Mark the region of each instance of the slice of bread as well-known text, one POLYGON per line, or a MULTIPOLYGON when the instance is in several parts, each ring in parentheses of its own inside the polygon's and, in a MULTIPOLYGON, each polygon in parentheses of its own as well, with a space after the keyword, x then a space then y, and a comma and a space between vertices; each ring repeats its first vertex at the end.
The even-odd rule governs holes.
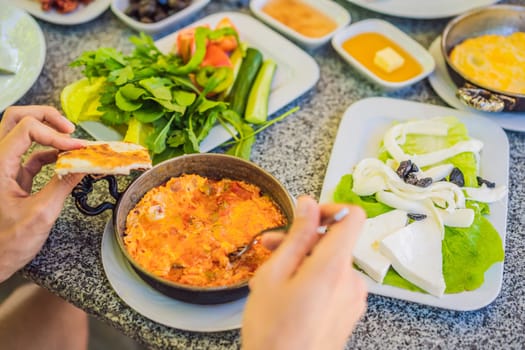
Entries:
POLYGON ((148 169, 152 167, 152 162, 147 149, 142 146, 131 143, 116 141, 93 141, 87 142, 85 147, 76 150, 68 151, 59 154, 55 167, 55 171, 60 177, 70 173, 103 174, 128 175, 132 169, 148 169))

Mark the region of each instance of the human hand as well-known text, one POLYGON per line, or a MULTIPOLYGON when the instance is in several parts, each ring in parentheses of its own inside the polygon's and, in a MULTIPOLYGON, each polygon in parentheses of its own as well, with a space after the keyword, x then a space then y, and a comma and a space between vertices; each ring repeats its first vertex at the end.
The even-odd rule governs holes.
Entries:
POLYGON ((69 134, 74 131, 74 126, 54 108, 46 106, 27 106, 23 107, 11 107, 5 110, 0 126, 0 283, 34 258, 44 243, 63 206, 64 201, 74 187, 81 180, 82 175, 77 174, 64 177, 60 179, 55 175, 40 192, 31 194, 33 179, 43 166, 55 162, 59 150, 69 150, 82 147, 82 141, 70 138, 69 134), (21 158, 34 142, 53 148, 33 153, 23 165, 21 158))
MULTIPOLYGON (((302 197, 298 199, 296 216, 288 234, 267 262, 261 266, 250 282, 250 292, 244 312, 242 331, 242 346, 244 350, 265 349, 342 349, 356 324, 366 309, 366 286, 352 266, 351 258, 354 245, 365 219, 365 214, 359 207, 349 206, 350 212, 343 220, 332 225, 324 237, 315 232, 322 217, 332 215, 342 209, 343 205, 333 204, 318 205, 311 197, 302 197)), ((275 245, 276 237, 270 239, 275 245)))

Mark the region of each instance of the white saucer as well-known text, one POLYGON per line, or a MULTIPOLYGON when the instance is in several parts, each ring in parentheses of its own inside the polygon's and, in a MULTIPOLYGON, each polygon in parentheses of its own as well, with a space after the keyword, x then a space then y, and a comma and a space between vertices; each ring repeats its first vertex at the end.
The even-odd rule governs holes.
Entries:
POLYGON ((450 77, 447 70, 445 61, 441 53, 440 43, 441 37, 437 37, 429 48, 429 52, 434 58, 436 65, 434 72, 429 77, 429 81, 432 87, 441 98, 452 107, 473 113, 482 115, 490 119, 505 129, 516 131, 525 132, 525 112, 514 113, 510 112, 493 113, 487 112, 482 112, 467 106, 456 97, 456 86, 450 77))
POLYGON ((104 271, 111 285, 120 298, 133 309, 144 316, 161 324, 178 329, 199 332, 213 332, 230 330, 240 328, 246 298, 228 303, 216 305, 198 305, 181 302, 164 295, 152 288, 139 277, 129 264, 120 250, 114 234, 112 220, 109 220, 105 228, 102 241, 101 254, 104 271))

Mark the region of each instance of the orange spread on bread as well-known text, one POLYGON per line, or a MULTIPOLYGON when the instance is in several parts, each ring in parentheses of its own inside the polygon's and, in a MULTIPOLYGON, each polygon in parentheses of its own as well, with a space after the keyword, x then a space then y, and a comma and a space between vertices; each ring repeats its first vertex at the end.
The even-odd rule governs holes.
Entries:
MULTIPOLYGON (((138 163, 151 162, 150 158, 148 153, 141 150, 136 151, 116 152, 107 144, 99 144, 61 153, 58 157, 72 157, 78 160, 84 160, 89 162, 93 166, 113 167, 118 166, 126 166, 138 163)), ((64 164, 63 168, 69 168, 73 166, 70 164, 64 164)))

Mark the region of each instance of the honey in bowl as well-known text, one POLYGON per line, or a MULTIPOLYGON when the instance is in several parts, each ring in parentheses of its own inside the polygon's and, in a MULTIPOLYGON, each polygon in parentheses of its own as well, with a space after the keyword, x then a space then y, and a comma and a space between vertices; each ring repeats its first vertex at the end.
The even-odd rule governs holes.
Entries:
POLYGON ((482 35, 478 37, 467 39, 453 48, 450 54, 450 59, 454 67, 466 78, 473 82, 489 88, 511 93, 521 94, 525 94, 525 32, 516 32, 507 36, 492 34, 482 35))
POLYGON ((397 44, 385 36, 381 34, 373 32, 366 32, 355 35, 343 42, 342 46, 345 51, 375 75, 384 80, 390 82, 402 82, 414 78, 423 72, 423 68, 418 61, 397 44))
POLYGON ((181 176, 172 178, 162 185, 149 190, 129 213, 126 220, 126 227, 123 239, 126 249, 133 259, 145 270, 163 279, 177 283, 197 287, 212 287, 233 285, 248 280, 259 266, 269 257, 270 251, 260 244, 256 244, 238 261, 232 264, 227 255, 247 243, 256 233, 268 228, 285 225, 287 220, 276 203, 256 186, 242 181, 227 179, 216 180, 193 174, 186 174, 181 176))
POLYGON ((270 0, 262 7, 262 11, 288 27, 305 36, 311 38, 321 38, 333 32, 337 27, 337 23, 329 17, 313 7, 300 0, 270 0))

